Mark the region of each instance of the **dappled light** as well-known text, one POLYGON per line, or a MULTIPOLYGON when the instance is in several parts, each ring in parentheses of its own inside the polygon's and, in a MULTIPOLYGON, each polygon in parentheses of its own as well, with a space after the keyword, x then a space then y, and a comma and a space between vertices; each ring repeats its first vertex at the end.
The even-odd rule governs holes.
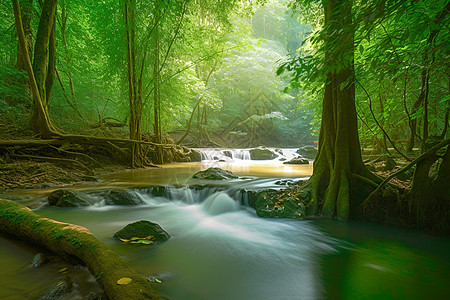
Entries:
POLYGON ((0 232, 0 299, 173 299, 186 300, 309 299, 443 299, 449 296, 450 170, 450 71, 449 67, 450 5, 448 0, 393 1, 311 0, 104 0, 100 1, 13 0, 0 3, 0 232))

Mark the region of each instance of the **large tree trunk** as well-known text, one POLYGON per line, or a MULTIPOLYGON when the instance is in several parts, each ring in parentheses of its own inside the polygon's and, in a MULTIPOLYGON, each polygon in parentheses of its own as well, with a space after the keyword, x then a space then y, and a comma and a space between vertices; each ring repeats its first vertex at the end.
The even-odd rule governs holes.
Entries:
MULTIPOLYGON (((33 53, 33 35, 31 25, 31 13, 33 6, 32 0, 28 0, 26 1, 21 1, 22 10, 21 11, 22 26, 23 26, 25 42, 28 52, 29 53, 33 53)), ((22 50, 19 41, 17 47, 17 60, 16 67, 20 70, 26 70, 25 67, 26 61, 24 57, 24 54, 22 50)))
POLYGON ((30 88, 33 96, 33 111, 32 124, 35 132, 44 138, 48 138, 60 135, 59 131, 50 119, 48 111, 48 103, 46 102, 45 89, 46 71, 47 67, 46 63, 47 57, 47 45, 49 41, 51 33, 51 29, 54 25, 54 20, 56 8, 56 1, 50 0, 46 1, 42 9, 42 14, 37 35, 35 49, 35 56, 34 67, 32 67, 29 55, 22 23, 20 6, 18 0, 13 0, 14 13, 15 17, 15 21, 20 47, 22 51, 25 63, 24 67, 28 75, 30 88), (53 19, 53 24, 48 19, 48 18, 53 19))
POLYGON ((162 299, 151 287, 147 280, 128 265, 124 259, 112 251, 85 228, 77 225, 59 222, 40 216, 23 206, 12 201, 0 199, 0 233, 49 250, 68 260, 69 262, 85 264, 102 287, 108 299, 162 299), (122 286, 116 282, 122 278, 131 278, 131 283, 122 286))
MULTIPOLYGON (((135 18, 134 18, 136 6, 135 0, 125 1, 125 16, 126 28, 127 50, 127 60, 128 80, 129 94, 130 116, 129 126, 130 138, 131 140, 142 141, 141 128, 142 104, 141 89, 137 80, 136 71, 136 57, 135 34, 135 18)), ((132 167, 141 167, 146 165, 147 161, 141 144, 137 143, 131 143, 131 163, 132 167)))
POLYGON ((336 216, 342 219, 348 219, 351 210, 357 205, 350 200, 356 200, 356 195, 361 192, 359 188, 368 181, 378 180, 375 176, 366 169, 362 161, 357 125, 355 101, 354 68, 353 64, 354 48, 354 32, 352 26, 352 17, 351 13, 352 1, 323 0, 323 4, 325 12, 325 24, 327 32, 325 43, 325 64, 330 70, 327 75, 324 95, 321 128, 319 139, 319 147, 314 166, 314 171, 309 183, 312 190, 312 201, 308 207, 307 214, 318 214, 328 216, 336 216), (366 178, 363 180, 357 178, 366 178))

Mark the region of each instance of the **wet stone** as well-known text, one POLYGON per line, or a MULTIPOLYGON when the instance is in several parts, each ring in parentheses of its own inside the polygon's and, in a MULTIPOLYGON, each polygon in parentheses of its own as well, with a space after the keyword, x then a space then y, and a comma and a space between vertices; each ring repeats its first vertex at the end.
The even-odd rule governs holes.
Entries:
POLYGON ((145 238, 149 236, 153 236, 155 242, 161 242, 165 241, 171 237, 159 224, 155 223, 146 220, 142 220, 126 225, 125 227, 114 234, 114 238, 121 239, 130 239, 134 237, 141 238, 145 238))
POLYGON ((109 192, 109 193, 105 198, 105 204, 108 205, 121 205, 128 206, 145 204, 145 203, 135 192, 131 191, 125 191, 127 190, 121 191, 113 190, 109 192))
POLYGON ((79 197, 75 192, 68 190, 57 190, 53 192, 48 196, 48 203, 50 206, 63 207, 74 207, 89 206, 90 204, 84 200, 79 197))
POLYGON ((299 154, 303 157, 309 159, 315 159, 315 157, 318 151, 316 147, 308 145, 306 146, 300 147, 297 151, 298 155, 299 154))
POLYGON ((258 147, 258 148, 251 149, 249 150, 250 154, 252 160, 270 160, 274 159, 278 157, 279 156, 270 149, 262 147, 258 147))
POLYGON ((73 284, 69 276, 66 276, 64 279, 60 280, 53 285, 44 295, 37 299, 42 300, 56 300, 61 298, 71 293, 73 284))
POLYGON ((27 267, 30 268, 30 269, 39 267, 45 263, 46 261, 46 257, 41 253, 37 253, 32 259, 32 260, 29 266, 27 267))
POLYGON ((304 158, 297 157, 295 158, 294 158, 290 160, 283 163, 284 164, 309 164, 309 161, 308 160, 304 158))
POLYGON ((198 172, 193 175, 193 178, 203 179, 212 180, 218 180, 235 179, 239 177, 235 175, 231 172, 226 170, 220 169, 222 168, 211 167, 206 170, 198 172))

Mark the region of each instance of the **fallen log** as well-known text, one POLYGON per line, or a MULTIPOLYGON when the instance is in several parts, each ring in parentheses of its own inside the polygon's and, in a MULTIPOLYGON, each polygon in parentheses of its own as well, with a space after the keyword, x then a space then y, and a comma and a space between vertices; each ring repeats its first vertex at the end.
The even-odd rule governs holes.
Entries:
POLYGON ((12 201, 0 199, 0 233, 49 250, 71 262, 86 265, 92 274, 97 280, 109 299, 163 299, 153 289, 145 278, 128 265, 126 261, 111 250, 94 236, 89 230, 84 227, 72 224, 60 222, 40 216, 24 206, 12 201))

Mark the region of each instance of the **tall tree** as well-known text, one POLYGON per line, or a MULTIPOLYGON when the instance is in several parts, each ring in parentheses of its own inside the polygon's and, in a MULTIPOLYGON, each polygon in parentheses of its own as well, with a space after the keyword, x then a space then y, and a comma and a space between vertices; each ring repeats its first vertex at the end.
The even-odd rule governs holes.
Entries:
POLYGON ((352 1, 323 0, 324 18, 324 44, 325 60, 324 64, 327 68, 320 135, 319 136, 319 147, 314 166, 314 171, 309 183, 312 190, 312 200, 308 213, 335 216, 342 219, 348 219, 352 206, 351 199, 352 194, 356 193, 358 186, 366 181, 356 178, 367 178, 371 180, 376 180, 373 174, 367 170, 362 161, 358 131, 355 105, 354 62, 354 28, 352 20, 352 1))
POLYGON ((34 59, 32 67, 21 17, 21 10, 18 0, 13 0, 15 21, 20 47, 22 51, 26 70, 28 75, 34 103, 33 108, 32 124, 35 131, 43 137, 51 137, 59 134, 59 131, 51 121, 49 115, 48 98, 50 94, 54 76, 55 53, 54 34, 55 16, 57 4, 57 0, 46 0, 43 5, 34 50, 34 59))
MULTIPOLYGON (((130 138, 131 140, 140 141, 142 140, 141 129, 142 109, 143 111, 142 98, 142 85, 141 80, 137 80, 136 61, 135 20, 136 0, 127 0, 125 3, 125 17, 126 29, 127 51, 127 66, 129 97, 130 117, 129 126, 130 138)), ((131 161, 132 167, 141 167, 147 164, 146 157, 143 151, 142 145, 138 143, 131 143, 131 161)))

